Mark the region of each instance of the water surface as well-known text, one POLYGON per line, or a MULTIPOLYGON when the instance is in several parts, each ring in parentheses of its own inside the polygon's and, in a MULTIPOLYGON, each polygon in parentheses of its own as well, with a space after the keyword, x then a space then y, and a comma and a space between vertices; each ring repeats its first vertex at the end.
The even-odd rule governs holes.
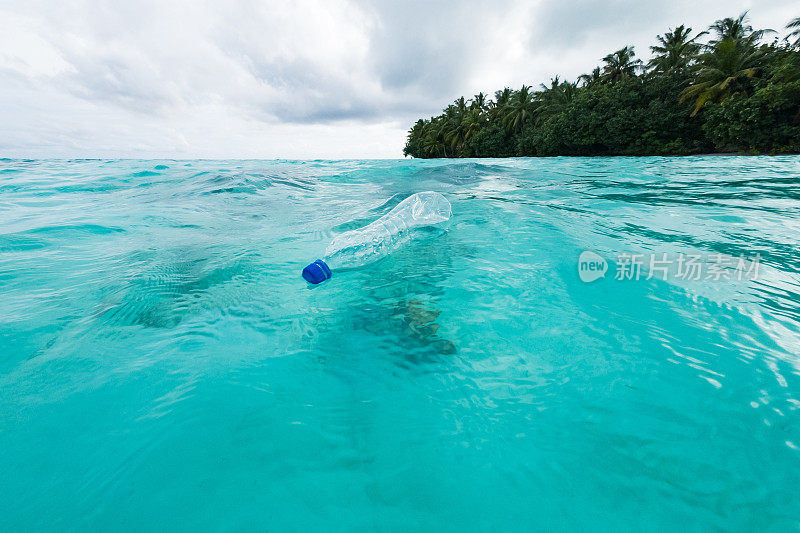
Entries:
POLYGON ((800 258, 800 157, 696 157, 688 158, 577 158, 435 161, 0 161, 0 495, 0 526, 6 530, 416 530, 787 530, 800 526, 800 258), (453 216, 448 233, 423 239, 368 268, 339 274, 312 289, 300 277, 300 268, 320 255, 334 234, 372 222, 412 192, 438 190, 452 202, 453 216), (745 280, 613 279, 619 254, 688 254, 760 257, 759 277, 745 280), (576 261, 585 249, 609 260, 609 275, 590 284, 580 281, 576 261))

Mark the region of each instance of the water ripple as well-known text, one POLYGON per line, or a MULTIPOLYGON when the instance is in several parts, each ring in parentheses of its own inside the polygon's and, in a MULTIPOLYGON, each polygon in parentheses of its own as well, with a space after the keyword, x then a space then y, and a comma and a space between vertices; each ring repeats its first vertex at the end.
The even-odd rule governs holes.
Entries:
POLYGON ((566 158, 459 161, 260 161, 0 160, 0 468, 10 500, 0 511, 10 529, 223 528, 249 529, 267 521, 276 529, 323 529, 335 520, 354 529, 519 529, 519 524, 563 524, 570 529, 680 529, 790 529, 800 516, 795 474, 800 450, 800 274, 798 213, 800 157, 566 158), (307 287, 298 269, 321 254, 333 235, 369 223, 417 190, 440 190, 454 204, 448 231, 432 233, 367 268, 337 273, 324 285, 307 287), (759 278, 725 282, 659 279, 579 281, 576 258, 590 248, 617 266, 620 253, 719 254, 727 258, 760 256, 759 278))

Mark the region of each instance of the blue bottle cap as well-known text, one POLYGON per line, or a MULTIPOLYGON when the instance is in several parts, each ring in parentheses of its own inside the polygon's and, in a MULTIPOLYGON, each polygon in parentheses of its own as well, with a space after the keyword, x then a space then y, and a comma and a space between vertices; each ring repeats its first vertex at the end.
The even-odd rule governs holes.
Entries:
POLYGON ((323 260, 319 259, 304 268, 302 272, 302 277, 310 283, 317 284, 331 278, 332 274, 330 269, 326 263, 323 260))

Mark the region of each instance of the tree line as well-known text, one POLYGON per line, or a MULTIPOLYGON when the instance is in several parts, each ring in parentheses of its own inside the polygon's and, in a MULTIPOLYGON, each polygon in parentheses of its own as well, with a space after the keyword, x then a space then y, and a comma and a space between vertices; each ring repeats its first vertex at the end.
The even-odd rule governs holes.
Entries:
POLYGON ((494 93, 494 99, 481 92, 468 100, 462 96, 446 107, 441 115, 418 120, 410 130, 403 154, 423 158, 450 157, 496 157, 574 155, 682 155, 702 153, 800 153, 800 16, 787 24, 788 35, 782 38, 773 30, 753 29, 745 12, 738 17, 720 19, 700 34, 682 25, 657 36, 652 59, 646 64, 636 58, 633 46, 627 46, 604 57, 601 66, 571 82, 555 77, 535 90, 524 84, 518 91, 507 87, 494 93))

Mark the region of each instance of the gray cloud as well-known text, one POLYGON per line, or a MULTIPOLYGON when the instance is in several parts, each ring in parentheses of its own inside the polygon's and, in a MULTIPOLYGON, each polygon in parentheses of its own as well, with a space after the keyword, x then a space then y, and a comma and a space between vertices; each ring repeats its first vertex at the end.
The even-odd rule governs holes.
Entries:
POLYGON ((104 101, 136 112, 157 113, 176 101, 163 84, 157 83, 158 75, 145 61, 132 61, 126 58, 119 57, 87 58, 83 57, 67 58, 74 70, 55 81, 62 83, 67 90, 81 98, 92 101, 104 101))
MULTIPOLYGON (((610 39, 615 39, 622 43, 633 33, 639 33, 643 21, 652 20, 665 20, 670 10, 669 4, 661 2, 645 2, 634 0, 586 0, 578 3, 554 2, 544 4, 536 11, 532 26, 531 46, 550 50, 579 46, 585 44, 596 35, 600 34, 610 39)), ((649 23, 646 29, 651 30, 649 23)))
POLYGON ((717 1, 699 6, 686 0, 668 4, 651 0, 584 0, 579 2, 506 0, 490 3, 478 1, 300 0, 291 4, 274 0, 241 0, 230 3, 199 0, 117 2, 110 0, 48 2, 33 0, 0 8, 0 149, 11 155, 83 155, 284 156, 289 157, 399 155, 406 130, 418 116, 429 116, 457 97, 524 83, 535 85, 558 73, 574 76, 592 68, 603 55, 626 44, 635 44, 641 58, 656 34, 684 21, 699 30, 717 18, 751 8, 754 25, 780 27, 797 14, 787 0, 776 0, 768 6, 751 6, 750 0, 717 1))
POLYGON ((401 2, 381 0, 376 2, 362 1, 363 6, 369 5, 377 23, 371 27, 368 62, 372 70, 384 89, 395 97, 397 108, 407 109, 408 103, 413 101, 419 109, 434 112, 456 97, 473 71, 479 68, 485 59, 485 52, 509 7, 516 3, 511 0, 499 0, 495 2, 485 2, 477 0, 437 2, 421 1, 401 2))

